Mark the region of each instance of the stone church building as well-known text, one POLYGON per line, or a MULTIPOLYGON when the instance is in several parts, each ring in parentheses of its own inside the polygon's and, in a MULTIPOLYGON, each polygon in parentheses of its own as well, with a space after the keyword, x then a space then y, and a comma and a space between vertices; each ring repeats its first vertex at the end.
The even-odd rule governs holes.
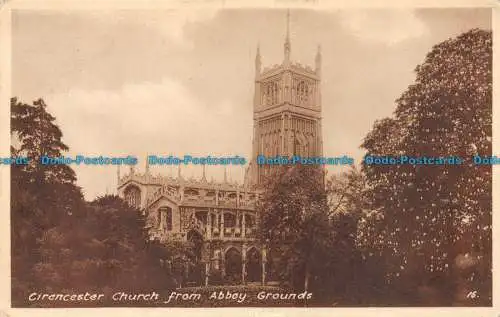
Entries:
POLYGON ((118 194, 130 204, 142 210, 151 224, 150 233, 152 239, 191 241, 197 245, 198 255, 206 274, 205 285, 210 284, 209 272, 219 269, 223 276, 233 275, 239 283, 254 282, 266 283, 268 277, 266 265, 269 261, 265 246, 260 245, 256 237, 258 215, 255 209, 265 176, 270 173, 270 165, 256 165, 256 159, 259 154, 267 157, 299 155, 303 157, 314 156, 322 156, 321 93, 320 87, 321 73, 321 55, 319 47, 316 55, 314 68, 291 62, 291 48, 288 17, 283 60, 281 64, 262 69, 260 50, 257 48, 255 63, 255 78, 253 146, 252 159, 246 170, 244 184, 224 182, 208 182, 204 174, 200 180, 184 179, 179 171, 177 177, 151 175, 147 165, 144 174, 136 173, 132 167, 128 174, 121 177, 118 171, 118 194))

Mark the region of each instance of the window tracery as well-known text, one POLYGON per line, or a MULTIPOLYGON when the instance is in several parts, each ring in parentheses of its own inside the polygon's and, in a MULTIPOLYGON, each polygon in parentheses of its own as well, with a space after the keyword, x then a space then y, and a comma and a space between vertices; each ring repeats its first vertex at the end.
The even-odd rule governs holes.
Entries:
POLYGON ((158 209, 159 219, 159 225, 160 229, 168 231, 172 231, 172 209, 168 207, 162 207, 158 209))
POLYGON ((280 92, 279 86, 277 82, 270 82, 265 85, 265 87, 263 97, 264 101, 266 105, 273 105, 279 103, 279 90, 280 92))
POLYGON ((140 208, 141 202, 141 192, 139 188, 136 186, 132 185, 126 188, 124 195, 125 199, 125 200, 131 207, 140 208))
POLYGON ((304 103, 308 101, 309 95, 309 88, 308 84, 304 81, 300 81, 297 86, 297 87, 296 91, 299 103, 304 103))

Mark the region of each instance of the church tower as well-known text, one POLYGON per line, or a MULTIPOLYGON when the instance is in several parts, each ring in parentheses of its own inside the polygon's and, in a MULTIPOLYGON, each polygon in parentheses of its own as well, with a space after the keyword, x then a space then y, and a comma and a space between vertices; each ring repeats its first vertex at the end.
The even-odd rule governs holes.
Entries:
POLYGON ((260 155, 268 157, 283 156, 290 157, 296 155, 303 157, 311 157, 322 156, 321 96, 320 84, 321 80, 321 54, 319 46, 316 55, 314 69, 291 61, 290 20, 289 10, 287 16, 286 36, 284 46, 284 58, 282 63, 262 70, 260 47, 257 47, 255 63, 255 80, 253 145, 252 159, 247 176, 247 181, 254 185, 260 185, 272 167, 268 165, 257 165, 256 159, 260 155))

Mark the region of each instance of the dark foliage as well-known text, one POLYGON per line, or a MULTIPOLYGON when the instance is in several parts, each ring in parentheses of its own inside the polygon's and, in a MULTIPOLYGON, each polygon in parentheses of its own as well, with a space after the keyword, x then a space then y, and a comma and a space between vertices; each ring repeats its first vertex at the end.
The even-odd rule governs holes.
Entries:
POLYGON ((467 160, 460 166, 401 165, 397 166, 365 166, 364 170, 370 189, 367 193, 373 206, 363 214, 359 239, 365 251, 364 257, 380 257, 385 264, 385 275, 389 283, 388 288, 397 294, 399 304, 418 305, 491 305, 491 166, 474 166, 471 159, 472 155, 491 156, 492 121, 491 88, 491 32, 473 30, 435 46, 422 64, 416 68, 417 75, 416 82, 407 89, 397 101, 397 107, 393 117, 378 121, 364 141, 363 146, 370 155, 447 156, 459 156, 467 160), (481 292, 480 298, 467 298, 467 294, 474 291, 481 292))
POLYGON ((148 239, 145 219, 141 212, 130 207, 117 196, 104 196, 86 204, 80 190, 75 184, 75 173, 68 165, 43 165, 38 163, 40 156, 47 155, 53 157, 61 156, 68 148, 61 140, 62 134, 55 123, 55 118, 48 113, 43 100, 35 101, 33 105, 21 103, 14 98, 11 103, 13 137, 18 141, 19 147, 12 147, 12 155, 23 155, 33 159, 29 165, 13 165, 11 170, 12 278, 12 302, 15 307, 34 305, 26 299, 31 292, 57 292, 78 293, 84 290, 98 292, 167 290, 173 288, 179 279, 176 270, 164 264, 188 247, 175 245, 166 245, 148 239))

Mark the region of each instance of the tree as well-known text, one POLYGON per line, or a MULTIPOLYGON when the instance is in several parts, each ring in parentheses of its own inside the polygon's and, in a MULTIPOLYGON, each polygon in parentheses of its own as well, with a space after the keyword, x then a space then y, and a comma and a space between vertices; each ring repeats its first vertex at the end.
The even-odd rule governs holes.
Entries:
POLYGON ((397 107, 393 117, 378 121, 371 132, 367 135, 362 146, 367 150, 367 155, 450 156, 458 156, 466 160, 462 165, 399 165, 383 166, 365 165, 363 169, 370 189, 368 195, 373 205, 372 211, 363 217, 360 242, 368 251, 364 256, 379 256, 387 263, 386 272, 390 285, 400 292, 407 290, 399 299, 403 302, 415 304, 419 299, 415 294, 427 293, 430 288, 440 296, 433 296, 436 303, 429 303, 429 297, 423 303, 441 305, 483 305, 491 302, 491 166, 473 166, 471 155, 491 156, 491 32, 472 30, 459 36, 436 45, 428 55, 423 63, 416 68, 416 80, 397 101, 397 107), (478 287, 482 290, 481 300, 472 301, 464 295, 478 287), (464 272, 461 257, 472 259, 464 272))
POLYGON ((287 283, 295 288, 310 290, 317 288, 325 280, 321 278, 329 273, 326 259, 331 251, 329 247, 332 240, 332 233, 329 226, 327 200, 323 180, 323 171, 316 167, 298 166, 291 168, 285 168, 277 170, 275 180, 270 182, 257 208, 261 216, 259 227, 261 242, 269 248, 274 272, 278 274, 281 281, 287 283))
POLYGON ((55 118, 51 114, 47 112, 47 106, 42 98, 34 101, 32 105, 25 104, 17 101, 17 98, 11 98, 11 128, 13 137, 17 138, 20 144, 19 148, 15 149, 15 154, 29 157, 32 162, 23 168, 30 174, 29 182, 39 186, 49 183, 55 183, 74 184, 76 177, 74 171, 67 165, 63 164, 47 166, 40 163, 43 156, 56 157, 60 156, 69 149, 67 145, 62 142, 62 132, 55 123, 55 118))
POLYGON ((48 113, 46 103, 41 99, 34 101, 33 105, 18 102, 16 98, 11 98, 11 131, 13 139, 17 141, 18 147, 11 146, 12 156, 27 156, 31 161, 26 165, 12 165, 11 171, 12 175, 11 182, 14 188, 19 190, 13 191, 13 201, 20 201, 14 196, 23 191, 29 192, 29 196, 37 203, 39 211, 43 213, 37 217, 40 222, 38 224, 40 229, 48 228, 65 218, 68 213, 76 212, 82 208, 83 198, 80 188, 75 185, 76 175, 70 166, 64 164, 50 165, 41 164, 42 156, 61 157, 68 149, 67 145, 62 142, 62 132, 55 123, 55 117, 48 113))
POLYGON ((166 261, 177 255, 179 246, 175 245, 167 246, 148 238, 145 216, 138 210, 130 206, 118 196, 106 195, 91 202, 85 214, 78 223, 56 227, 46 231, 40 241, 40 251, 44 260, 36 264, 34 268, 37 279, 43 282, 43 290, 64 290, 68 292, 85 289, 108 293, 107 299, 116 291, 137 292, 165 291, 175 288, 176 283, 173 271, 166 261))
POLYGON ((75 184, 76 175, 69 165, 40 165, 40 158, 45 155, 59 158, 68 148, 62 141, 62 133, 55 123, 55 118, 47 112, 47 107, 41 98, 30 105, 19 102, 13 97, 11 104, 12 136, 15 141, 11 149, 13 156, 26 156, 31 159, 29 165, 11 165, 12 296, 13 306, 45 305, 41 303, 28 302, 28 294, 35 290, 42 292, 78 293, 83 290, 107 293, 114 291, 144 292, 170 289, 175 287, 180 274, 175 265, 170 265, 167 261, 190 257, 190 247, 180 243, 163 244, 149 239, 145 217, 118 197, 107 195, 88 203, 84 201, 80 188, 75 184))
POLYGON ((368 195, 367 181, 365 176, 356 166, 351 166, 348 170, 342 173, 332 175, 328 180, 326 186, 329 208, 329 217, 334 238, 332 243, 330 256, 324 260, 330 262, 331 279, 329 283, 330 288, 325 291, 330 293, 339 303, 350 305, 372 305, 377 303, 377 298, 382 295, 381 291, 385 280, 382 269, 383 264, 361 258, 364 254, 363 245, 359 245, 359 237, 364 235, 364 231, 358 231, 359 223, 371 210, 371 205, 368 195))
POLYGON ((328 201, 330 216, 332 217, 336 214, 343 214, 347 213, 352 214, 358 219, 362 213, 366 212, 369 205, 369 201, 366 196, 366 178, 362 172, 355 166, 351 166, 348 170, 340 174, 334 174, 327 180, 326 189, 328 196, 328 201))
POLYGON ((62 133, 54 122, 55 118, 47 112, 45 103, 40 98, 31 105, 20 102, 15 98, 11 98, 11 131, 15 146, 11 146, 12 156, 25 156, 31 159, 29 165, 11 165, 11 230, 13 305, 23 301, 28 291, 37 287, 32 268, 40 259, 40 254, 37 250, 39 240, 46 231, 65 221, 72 221, 71 215, 80 212, 83 207, 83 200, 80 189, 75 184, 76 177, 72 169, 65 165, 59 165, 45 166, 39 163, 39 158, 44 155, 55 157, 61 156, 68 148, 62 141, 62 133))

